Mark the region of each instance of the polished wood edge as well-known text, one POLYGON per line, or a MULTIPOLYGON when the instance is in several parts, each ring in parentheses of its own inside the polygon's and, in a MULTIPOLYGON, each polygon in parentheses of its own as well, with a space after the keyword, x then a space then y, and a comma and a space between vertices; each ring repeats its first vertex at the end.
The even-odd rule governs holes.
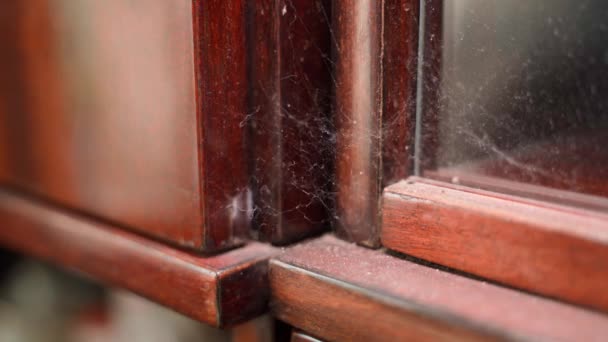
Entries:
POLYGON ((342 241, 330 236, 326 236, 294 247, 270 261, 271 310, 278 318, 314 335, 329 340, 388 340, 407 339, 424 340, 485 339, 600 340, 608 336, 608 317, 594 312, 427 267, 377 251, 371 250, 342 241))
POLYGON ((420 0, 384 0, 382 71, 383 92, 382 101, 382 165, 382 187, 386 186, 412 175, 413 168, 416 106, 419 22, 420 10, 420 0))
POLYGON ((256 210, 253 225, 254 235, 257 239, 279 245, 285 245, 319 233, 329 227, 329 215, 328 195, 331 182, 331 167, 333 147, 330 143, 332 129, 330 119, 331 78, 330 9, 329 0, 301 0, 297 1, 279 0, 256 0, 248 2, 248 38, 250 61, 248 66, 250 90, 248 127, 250 131, 251 149, 252 185, 256 210))
POLYGON ((258 243, 251 243, 241 248, 211 256, 201 256, 182 251, 115 228, 107 225, 5 190, 0 190, 0 245, 86 274, 108 285, 124 288, 200 321, 216 326, 226 326, 243 321, 263 312, 268 298, 267 277, 267 259, 277 253, 277 249, 258 243))
POLYGON ((603 311, 608 311, 608 293, 604 290, 608 280, 608 217, 603 214, 564 206, 424 179, 412 178, 386 188, 383 197, 383 218, 382 241, 385 247, 426 260, 480 276, 497 282, 603 311))
POLYGON ((455 168, 441 168, 436 170, 424 171, 422 175, 426 179, 434 179, 447 183, 453 183, 463 186, 490 191, 507 195, 522 197, 532 200, 532 199, 544 202, 546 204, 558 204, 556 205, 575 207, 579 209, 595 211, 599 213, 604 212, 608 212, 608 198, 598 196, 589 194, 569 191, 556 188, 550 188, 540 185, 530 184, 489 175, 485 175, 455 168))
POLYGON ((381 194, 381 175, 382 49, 383 1, 367 0, 356 1, 342 0, 332 0, 332 24, 334 28, 335 44, 333 48, 333 55, 335 62, 335 85, 334 108, 336 131, 335 196, 336 218, 334 226, 337 236, 371 247, 379 247, 379 225, 380 221, 378 201, 381 194))
POLYGON ((335 50, 336 71, 337 173, 337 211, 336 232, 341 238, 374 248, 380 247, 379 234, 380 219, 377 215, 381 188, 411 175, 413 170, 416 84, 418 40, 419 0, 387 0, 368 3, 334 0, 335 6, 341 6, 334 13, 335 30, 337 39, 335 50), (368 16, 368 20, 360 21, 359 15, 368 16))
POLYGON ((322 342, 322 340, 318 339, 303 332, 299 331, 293 331, 291 337, 291 342, 322 342))
POLYGON ((201 208, 203 219, 201 240, 199 249, 206 252, 216 252, 242 245, 248 238, 251 224, 252 204, 248 172, 247 131, 243 123, 247 120, 248 102, 248 92, 246 30, 246 2, 242 0, 209 0, 205 1, 193 1, 193 20, 197 113, 198 125, 201 208))

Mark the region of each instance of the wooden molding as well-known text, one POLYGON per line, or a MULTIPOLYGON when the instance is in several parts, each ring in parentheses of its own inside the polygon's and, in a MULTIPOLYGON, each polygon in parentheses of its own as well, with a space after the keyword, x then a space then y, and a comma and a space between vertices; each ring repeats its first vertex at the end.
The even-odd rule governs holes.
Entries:
POLYGON ((379 247, 379 200, 384 186, 411 174, 413 150, 409 148, 413 138, 413 120, 416 83, 416 69, 419 2, 412 0, 357 1, 333 0, 333 21, 335 37, 334 56, 336 66, 335 71, 336 159, 336 233, 342 238, 371 247, 379 247))
POLYGON ((608 316, 508 289, 423 266, 383 253, 354 245, 328 236, 289 249, 283 254, 271 260, 269 275, 271 291, 271 310, 278 318, 315 336, 329 340, 367 341, 374 340, 493 340, 516 339, 545 340, 601 340, 608 337, 608 316))
POLYGON ((252 179, 256 209, 252 228, 259 239, 277 244, 287 244, 329 228, 331 177, 333 158, 333 146, 330 141, 333 128, 330 110, 330 100, 332 92, 330 29, 331 10, 328 0, 256 0, 249 3, 249 41, 251 53, 250 72, 250 117, 247 121, 251 130, 252 168, 252 179))
POLYGON ((467 272, 515 287, 608 312, 608 293, 604 290, 608 280, 608 215, 571 207, 418 178, 411 178, 386 188, 383 198, 383 219, 382 242, 388 248, 426 260, 467 272))
POLYGON ((83 273, 108 285, 120 287, 129 290, 175 310, 190 317, 215 326, 228 326, 248 319, 265 312, 268 298, 267 275, 267 259, 277 252, 274 248, 256 242, 237 249, 213 256, 201 256, 190 254, 75 214, 49 206, 36 200, 1 190, 0 195, 0 245, 83 273))

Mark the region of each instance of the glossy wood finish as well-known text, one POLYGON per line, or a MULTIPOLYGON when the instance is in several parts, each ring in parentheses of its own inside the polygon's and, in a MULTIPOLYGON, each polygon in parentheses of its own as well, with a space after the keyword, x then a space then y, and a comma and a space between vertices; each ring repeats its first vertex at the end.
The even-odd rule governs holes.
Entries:
POLYGON ((604 286, 608 281, 608 215, 559 205, 423 179, 413 178, 386 188, 383 199, 383 220, 382 243, 388 248, 523 289, 608 312, 608 296, 604 286))
POLYGON ((451 168, 442 168, 432 171, 425 171, 424 176, 430 178, 450 183, 453 183, 469 187, 522 197, 559 204, 593 210, 608 212, 608 198, 591 195, 541 186, 534 185, 506 179, 501 177, 487 176, 473 172, 466 168, 455 167, 451 168))
POLYGON ((192 2, 193 6, 195 46, 194 53, 196 64, 197 86, 197 114, 199 134, 199 165, 203 219, 203 248, 210 250, 222 249, 239 244, 249 231, 253 208, 251 191, 249 185, 246 129, 242 122, 246 121, 248 85, 247 73, 246 18, 246 0, 206 0, 192 2))
POLYGON ((382 155, 381 165, 382 171, 382 187, 387 186, 407 177, 413 173, 414 155, 415 103, 416 96, 418 39, 419 29, 419 0, 384 0, 384 8, 383 57, 382 61, 383 77, 382 125, 381 135, 382 155))
POLYGON ((413 151, 410 146, 414 138, 413 117, 415 113, 414 103, 416 88, 416 64, 418 37, 418 1, 410 0, 366 1, 349 1, 335 0, 333 9, 336 44, 334 50, 336 69, 335 83, 336 147, 336 232, 340 237, 372 247, 379 247, 379 200, 383 186, 390 184, 411 174, 413 151))
POLYGON ((436 167, 436 155, 438 147, 440 98, 441 78, 441 69, 443 17, 443 0, 424 0, 424 20, 423 27, 422 62, 421 68, 422 74, 421 83, 419 87, 419 114, 420 114, 417 133, 420 137, 416 147, 416 163, 414 174, 420 175, 422 171, 436 167))
POLYGON ((240 126, 246 115, 245 24, 244 1, 187 1, 169 2, 162 0, 63 1, 57 0, 33 1, 0 4, 12 33, 3 35, 3 46, 8 50, 0 74, 9 73, 2 81, 4 110, 0 110, 1 156, 0 181, 45 197, 55 202, 180 245, 198 250, 213 251, 242 243, 249 226, 251 201, 245 156, 244 128, 240 126))
POLYGON ((278 318, 321 338, 338 341, 413 340, 560 340, 604 340, 608 335, 608 318, 600 314, 455 275, 416 264, 399 258, 344 242, 329 236, 296 246, 272 260, 270 265, 271 309, 278 318))
POLYGON ((256 243, 252 243, 238 249, 214 256, 203 257, 180 251, 67 211, 47 205, 42 202, 2 190, 0 194, 0 220, 2 224, 0 231, 0 245, 86 274, 108 285, 127 289, 193 318, 215 326, 226 326, 240 322, 262 313, 266 310, 268 295, 267 278, 268 258, 277 253, 272 247, 256 243))
POLYGON ((353 1, 345 0, 334 0, 332 5, 335 42, 334 50, 335 70, 335 89, 334 110, 336 118, 336 225, 336 233, 343 238, 371 246, 378 246, 377 232, 379 219, 377 201, 380 191, 380 172, 378 167, 380 162, 380 129, 382 86, 381 52, 382 30, 382 2, 370 0, 353 1))
POLYGON ((256 208, 254 227, 260 239, 277 244, 289 243, 326 228, 329 224, 331 174, 333 145, 331 144, 332 124, 330 117, 331 74, 330 23, 331 9, 327 0, 256 0, 250 2, 250 43, 251 49, 250 76, 251 90, 249 124, 251 128, 254 200, 256 208))
POLYGON ((297 331, 293 331, 292 334, 291 338, 291 342, 320 342, 322 341, 309 335, 303 332, 297 331))

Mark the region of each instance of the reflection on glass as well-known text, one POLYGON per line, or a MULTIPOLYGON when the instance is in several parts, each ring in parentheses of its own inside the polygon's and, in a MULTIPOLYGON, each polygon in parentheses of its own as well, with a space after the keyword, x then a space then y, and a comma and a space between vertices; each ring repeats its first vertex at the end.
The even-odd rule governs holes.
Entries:
POLYGON ((439 59, 439 82, 431 90, 427 82, 425 91, 439 91, 437 111, 425 110, 422 133, 434 131, 436 136, 423 138, 423 144, 435 144, 423 158, 432 166, 423 171, 426 176, 490 188, 497 186, 510 190, 524 188, 523 184, 529 184, 529 193, 555 192, 560 198, 569 195, 561 190, 608 197, 608 19, 608 2, 601 0, 574 1, 570 0, 537 1, 521 0, 459 0, 444 2, 441 24, 441 51, 439 59), (537 186, 549 187, 560 191, 549 190, 537 186), (436 120, 428 119, 435 114, 436 120))

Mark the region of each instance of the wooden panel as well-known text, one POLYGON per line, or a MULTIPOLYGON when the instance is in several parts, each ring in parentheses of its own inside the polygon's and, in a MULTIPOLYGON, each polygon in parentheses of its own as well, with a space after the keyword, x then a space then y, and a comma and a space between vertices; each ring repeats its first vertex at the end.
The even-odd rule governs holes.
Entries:
POLYGON ((256 212, 254 229, 259 233, 259 238, 277 244, 289 243, 326 228, 329 224, 329 193, 331 182, 332 150, 331 137, 333 125, 330 116, 331 73, 330 22, 331 11, 327 0, 256 0, 250 2, 252 15, 250 31, 252 50, 250 119, 253 153, 253 175, 256 212))
POLYGON ((608 279, 608 215, 574 208, 427 180, 412 178, 386 188, 383 200, 383 221, 382 242, 388 248, 513 286, 608 312, 608 295, 604 289, 608 279))
POLYGON ((418 1, 409 0, 367 1, 350 1, 334 0, 333 20, 336 43, 334 50, 335 70, 336 160, 336 232, 340 237, 372 247, 379 247, 379 201, 382 187, 410 174, 413 154, 408 142, 413 140, 413 119, 416 76, 418 1))
POLYGON ((278 318, 321 338, 329 340, 367 341, 384 340, 490 340, 494 339, 569 340, 605 340, 608 336, 608 318, 604 315, 504 288, 426 267, 382 253, 344 242, 329 236, 296 246, 272 260, 270 265, 271 309, 278 318))
POLYGON ((267 259, 276 252, 273 248, 262 244, 252 243, 241 248, 214 256, 202 257, 180 251, 81 216, 47 206, 38 201, 0 190, 0 219, 2 226, 0 233, 0 244, 13 250, 46 260, 64 267, 82 272, 108 285, 127 289, 195 319, 217 326, 227 326, 253 317, 265 311, 268 298, 267 275, 268 264, 267 259))
POLYGON ((109 1, 30 0, 0 5, 0 12, 7 13, 12 34, 4 34, 2 39, 9 46, 1 72, 16 70, 2 80, 4 110, 0 110, 1 124, 0 180, 57 202, 190 248, 215 250, 241 243, 248 226, 250 209, 244 150, 244 129, 239 126, 246 114, 246 91, 244 11, 243 1, 188 1, 168 2, 163 0, 109 1))

